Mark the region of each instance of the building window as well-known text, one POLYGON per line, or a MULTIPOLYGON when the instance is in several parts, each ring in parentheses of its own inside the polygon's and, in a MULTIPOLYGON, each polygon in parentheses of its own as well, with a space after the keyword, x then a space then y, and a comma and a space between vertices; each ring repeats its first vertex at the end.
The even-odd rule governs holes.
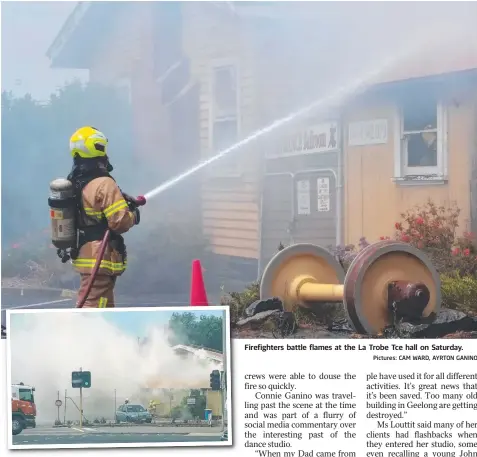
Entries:
POLYGON ((213 70, 213 90, 214 112, 216 120, 227 119, 237 119, 237 73, 235 65, 225 65, 223 66, 216 66, 213 70))
POLYGON ((398 180, 413 181, 446 180, 447 164, 447 132, 446 111, 442 103, 430 96, 413 97, 401 105, 397 118, 396 127, 396 143, 395 147, 396 157, 395 165, 396 171, 395 175, 398 180))
MULTIPOLYGON (((239 108, 238 75, 237 66, 234 64, 222 64, 212 66, 211 108, 210 112, 211 126, 210 132, 211 136, 210 146, 212 154, 216 154, 225 150, 234 144, 239 140, 239 108)), ((227 157, 217 163, 216 172, 228 173, 237 171, 238 160, 233 156, 227 157)))

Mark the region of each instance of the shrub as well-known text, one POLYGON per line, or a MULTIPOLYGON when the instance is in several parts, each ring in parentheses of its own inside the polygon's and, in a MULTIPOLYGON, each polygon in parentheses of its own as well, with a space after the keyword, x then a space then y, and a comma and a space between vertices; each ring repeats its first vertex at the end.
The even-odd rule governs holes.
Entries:
POLYGON ((424 206, 418 206, 401 214, 402 222, 395 222, 395 240, 406 242, 427 253, 439 272, 454 275, 475 275, 477 271, 475 240, 473 233, 465 232, 462 237, 456 237, 456 231, 458 227, 458 218, 461 210, 455 206, 448 207, 435 205, 430 199, 424 206))
POLYGON ((246 287, 244 291, 240 292, 229 292, 221 298, 221 305, 229 306, 230 312, 231 322, 235 323, 243 317, 246 308, 256 301, 260 299, 260 282, 254 282, 246 287))
MULTIPOLYGON (((402 221, 395 223, 395 233, 393 237, 396 241, 408 243, 423 251, 429 256, 439 272, 454 275, 464 276, 468 275, 477 276, 477 252, 474 233, 465 232, 462 237, 457 237, 456 233, 460 211, 457 207, 436 206, 430 199, 424 206, 418 206, 401 214, 402 221)), ((330 246, 330 250, 340 262, 342 266, 346 270, 359 252, 369 245, 365 237, 361 237, 358 247, 353 245, 339 246, 335 248, 330 246)), ((392 239, 388 236, 381 236, 380 240, 392 239)))
POLYGON ((15 278, 10 283, 19 285, 24 284, 31 286, 42 287, 51 287, 66 288, 71 287, 73 278, 76 276, 69 265, 62 264, 56 253, 56 249, 51 244, 49 237, 45 232, 36 236, 29 236, 14 244, 2 247, 2 280, 15 278))
POLYGON ((468 313, 477 313, 477 278, 470 276, 461 276, 457 274, 453 276, 445 275, 441 275, 441 288, 443 301, 443 305, 449 308, 459 310, 468 313))
POLYGON ((475 246, 475 237, 473 233, 469 232, 465 232, 463 236, 456 239, 454 246, 451 252, 451 256, 449 262, 448 271, 455 272, 463 276, 472 276, 477 278, 477 250, 475 246))
POLYGON ((346 245, 347 246, 327 247, 330 251, 341 264, 345 271, 347 271, 350 265, 359 252, 370 244, 365 237, 361 237, 359 241, 358 247, 352 244, 346 245))
POLYGON ((409 243, 420 249, 437 249, 450 252, 455 242, 455 235, 458 224, 458 218, 460 213, 460 209, 454 206, 449 207, 437 206, 430 200, 424 206, 417 206, 401 214, 402 221, 395 223, 396 234, 395 235, 396 240, 409 243))

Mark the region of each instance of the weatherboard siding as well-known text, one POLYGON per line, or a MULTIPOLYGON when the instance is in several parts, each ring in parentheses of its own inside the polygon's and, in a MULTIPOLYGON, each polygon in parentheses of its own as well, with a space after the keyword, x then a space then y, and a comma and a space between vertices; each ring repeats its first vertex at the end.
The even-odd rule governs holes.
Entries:
POLYGON ((352 122, 376 119, 388 119, 388 140, 386 144, 380 144, 364 146, 349 146, 345 141, 345 186, 344 190, 345 208, 345 244, 356 244, 363 235, 371 242, 377 242, 381 236, 393 236, 395 222, 401 220, 400 214, 418 205, 423 205, 430 199, 438 205, 448 205, 456 204, 460 209, 458 234, 471 229, 471 213, 470 174, 472 154, 475 154, 475 144, 477 119, 475 109, 475 101, 466 93, 442 95, 450 102, 447 107, 448 181, 442 185, 401 186, 393 181, 394 171, 394 129, 393 124, 397 107, 391 104, 382 104, 365 101, 363 105, 350 108, 346 117, 345 128, 352 122))
MULTIPOLYGON (((211 98, 211 66, 218 60, 235 61, 238 66, 239 83, 240 135, 244 138, 255 129, 256 121, 255 92, 253 58, 239 21, 224 8, 206 4, 190 2, 184 6, 184 50, 189 59, 193 77, 200 83, 200 141, 201 155, 204 160, 211 156, 210 120, 211 98)), ((202 218, 203 232, 209 241, 213 252, 221 255, 257 259, 259 250, 259 218, 258 157, 254 156, 252 147, 246 147, 216 162, 202 173, 202 218)))

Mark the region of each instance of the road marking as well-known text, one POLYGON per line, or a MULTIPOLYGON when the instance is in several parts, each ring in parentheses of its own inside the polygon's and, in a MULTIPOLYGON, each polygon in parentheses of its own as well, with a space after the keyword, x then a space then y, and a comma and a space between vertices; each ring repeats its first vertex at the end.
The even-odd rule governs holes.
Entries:
POLYGON ((72 290, 63 289, 61 292, 61 297, 67 297, 74 298, 75 295, 76 297, 76 292, 72 290))
POLYGON ((204 433, 200 433, 196 432, 198 433, 187 433, 187 436, 200 436, 207 437, 222 436, 222 433, 220 432, 204 433))
POLYGON ((84 433, 84 430, 82 429, 77 428, 73 427, 70 428, 73 430, 74 430, 84 433))
POLYGON ((177 305, 182 305, 185 307, 189 306, 191 304, 188 302, 183 301, 179 302, 175 302, 166 300, 158 303, 148 302, 139 303, 130 301, 126 302, 116 302, 115 305, 120 306, 130 305, 132 307, 139 307, 145 304, 146 304, 151 307, 165 307, 177 305))
POLYGON ((60 303, 64 302, 71 301, 71 299, 59 299, 61 300, 56 300, 52 301, 39 303, 26 305, 16 306, 12 307, 4 308, 5 310, 12 309, 10 310, 17 309, 27 308, 40 306, 53 304, 60 303))

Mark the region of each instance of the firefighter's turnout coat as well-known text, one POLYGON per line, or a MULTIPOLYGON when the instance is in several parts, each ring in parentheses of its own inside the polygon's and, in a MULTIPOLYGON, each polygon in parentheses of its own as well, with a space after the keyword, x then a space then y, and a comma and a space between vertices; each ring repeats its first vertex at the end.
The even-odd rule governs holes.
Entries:
MULTIPOLYGON (((98 275, 119 276, 125 271, 127 264, 126 252, 123 239, 119 235, 128 231, 135 223, 135 215, 130 209, 121 191, 112 177, 104 176, 93 179, 83 188, 81 197, 82 209, 79 215, 80 221, 80 239, 82 226, 87 233, 89 227, 103 227, 103 234, 108 227, 112 232, 111 240, 106 249, 98 271, 98 275)), ((100 236, 89 242, 87 237, 81 244, 77 257, 73 261, 74 269, 81 274, 91 274, 96 262, 96 258, 101 244, 100 236)))

